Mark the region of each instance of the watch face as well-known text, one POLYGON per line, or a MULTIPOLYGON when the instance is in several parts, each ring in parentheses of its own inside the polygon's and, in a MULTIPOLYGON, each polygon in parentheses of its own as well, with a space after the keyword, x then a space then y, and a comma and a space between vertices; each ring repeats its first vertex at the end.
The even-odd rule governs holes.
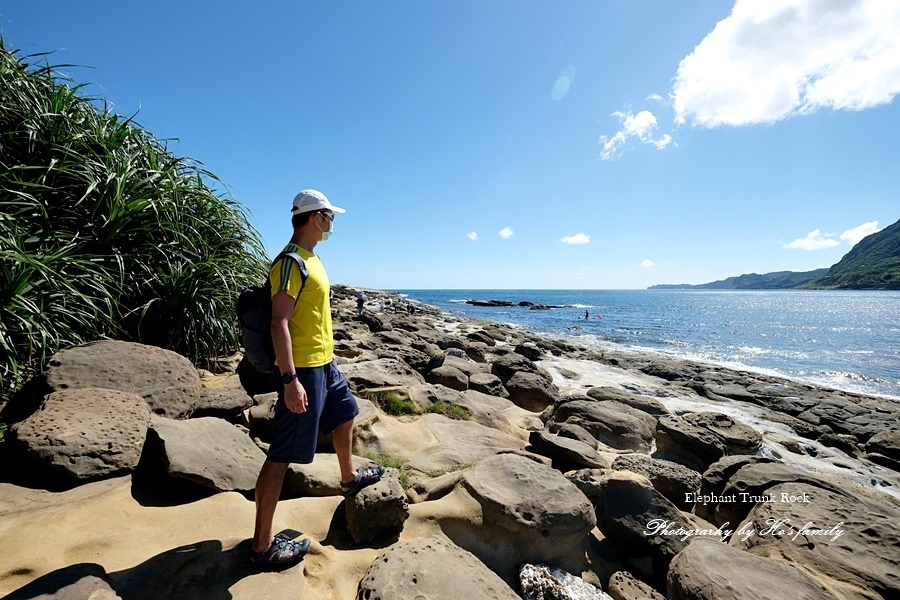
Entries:
POLYGON ((285 385, 286 384, 290 383, 295 377, 296 379, 296 374, 294 373, 285 373, 283 374, 282 375, 282 381, 285 385))

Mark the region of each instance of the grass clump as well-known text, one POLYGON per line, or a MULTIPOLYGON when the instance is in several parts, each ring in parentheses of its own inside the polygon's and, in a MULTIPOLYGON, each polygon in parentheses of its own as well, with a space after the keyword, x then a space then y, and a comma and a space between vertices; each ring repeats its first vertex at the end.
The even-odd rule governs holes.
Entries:
POLYGON ((470 420, 471 416, 469 409, 459 404, 438 401, 429 406, 426 412, 431 413, 440 414, 454 420, 470 420))
POLYGON ((247 222, 246 208, 220 191, 225 185, 194 160, 173 155, 167 145, 129 119, 113 114, 106 103, 83 95, 81 86, 49 65, 33 65, 6 48, 0 38, 0 397, 9 397, 59 350, 106 337, 170 348, 203 367, 213 357, 232 353, 240 346, 234 304, 241 288, 265 280, 267 261, 259 233, 247 222))
POLYGON ((403 461, 398 457, 382 455, 377 454, 370 451, 366 451, 358 455, 387 468, 391 468, 399 471, 399 481, 404 491, 410 487, 410 479, 411 469, 405 467, 403 461))
POLYGON ((386 390, 366 390, 361 393, 361 396, 373 402, 383 411, 391 416, 418 415, 422 413, 421 408, 411 400, 402 397, 394 391, 386 390))

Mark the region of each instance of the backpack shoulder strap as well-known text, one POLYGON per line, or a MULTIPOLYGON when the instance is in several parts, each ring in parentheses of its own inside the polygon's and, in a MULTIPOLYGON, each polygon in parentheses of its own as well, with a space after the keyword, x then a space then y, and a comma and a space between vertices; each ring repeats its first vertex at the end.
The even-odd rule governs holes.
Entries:
POLYGON ((279 253, 273 261, 270 271, 281 260, 285 257, 289 257, 297 263, 299 268, 301 279, 301 287, 295 300, 295 305, 298 300, 305 286, 307 280, 309 276, 309 272, 304 260, 298 253, 282 251, 284 252, 279 253))

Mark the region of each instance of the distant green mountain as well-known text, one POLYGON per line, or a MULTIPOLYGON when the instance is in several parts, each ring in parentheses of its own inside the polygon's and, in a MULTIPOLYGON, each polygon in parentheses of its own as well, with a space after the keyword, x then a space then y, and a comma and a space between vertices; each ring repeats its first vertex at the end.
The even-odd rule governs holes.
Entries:
POLYGON ((652 286, 647 289, 684 289, 717 290, 748 290, 771 289, 787 289, 799 287, 803 284, 830 273, 828 267, 807 272, 796 272, 784 271, 761 274, 751 273, 703 284, 694 285, 684 284, 665 284, 652 286))
POLYGON ((900 289, 900 220, 892 225, 861 240, 837 263, 830 268, 804 272, 781 271, 764 274, 746 274, 700 285, 678 284, 654 285, 647 289, 752 290, 769 289, 864 289, 875 290, 900 289))
POLYGON ((861 240, 837 263, 833 265, 826 275, 806 283, 801 287, 816 289, 852 289, 895 290, 900 289, 900 220, 888 227, 861 240))

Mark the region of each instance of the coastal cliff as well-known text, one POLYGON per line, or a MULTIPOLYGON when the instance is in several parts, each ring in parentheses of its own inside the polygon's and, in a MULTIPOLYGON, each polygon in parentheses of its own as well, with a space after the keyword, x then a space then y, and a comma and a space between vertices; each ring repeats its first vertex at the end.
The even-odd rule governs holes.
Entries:
POLYGON ((830 289, 895 290, 900 289, 900 220, 888 227, 861 240, 837 263, 829 268, 803 272, 780 271, 763 274, 751 273, 703 284, 663 284, 651 286, 647 289, 747 290, 780 289, 830 289))

